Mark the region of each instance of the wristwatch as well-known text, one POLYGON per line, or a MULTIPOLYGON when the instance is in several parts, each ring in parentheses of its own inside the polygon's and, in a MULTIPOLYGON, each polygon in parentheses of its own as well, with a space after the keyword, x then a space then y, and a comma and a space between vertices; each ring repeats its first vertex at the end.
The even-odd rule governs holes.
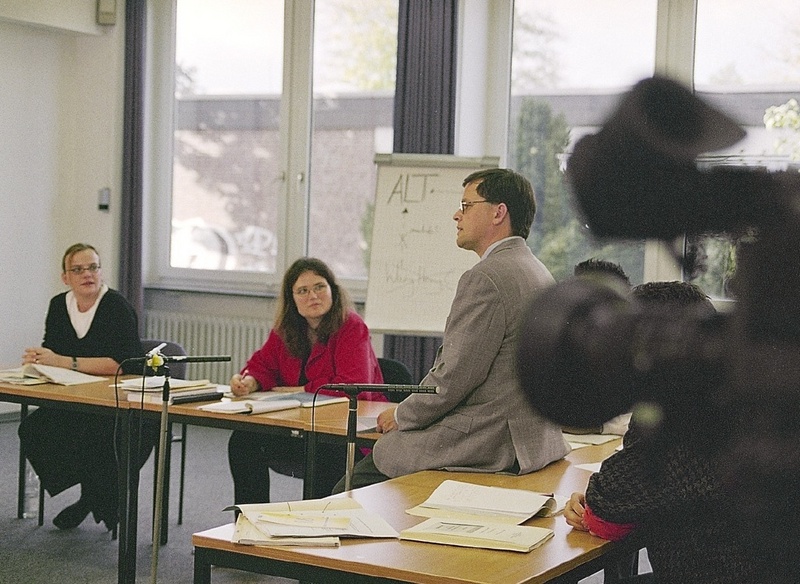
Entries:
POLYGON ((78 364, 77 357, 73 356, 72 359, 72 370, 77 371, 78 369, 78 364))

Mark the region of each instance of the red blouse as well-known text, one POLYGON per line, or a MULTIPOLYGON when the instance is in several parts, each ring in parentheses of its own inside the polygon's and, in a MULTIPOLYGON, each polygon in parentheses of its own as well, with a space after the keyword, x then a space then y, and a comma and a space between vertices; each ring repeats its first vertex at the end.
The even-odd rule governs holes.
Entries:
MULTIPOLYGON (((357 313, 351 311, 340 329, 330 336, 327 343, 318 342, 313 345, 305 368, 306 378, 305 391, 313 393, 322 385, 330 383, 383 383, 383 378, 370 341, 369 329, 357 313)), ((291 354, 285 344, 273 328, 264 345, 252 355, 240 373, 246 372, 258 381, 263 391, 268 391, 275 387, 299 385, 301 360, 291 354)), ((361 392, 357 399, 372 401, 389 401, 385 394, 374 392, 361 392)), ((343 393, 329 390, 321 390, 319 394, 332 395, 344 395, 343 393)))

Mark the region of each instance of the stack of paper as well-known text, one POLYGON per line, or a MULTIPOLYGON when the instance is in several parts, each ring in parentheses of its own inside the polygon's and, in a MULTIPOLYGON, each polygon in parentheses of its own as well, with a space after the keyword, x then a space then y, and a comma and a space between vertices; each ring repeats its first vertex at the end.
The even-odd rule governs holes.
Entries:
MULTIPOLYGON (((123 381, 119 384, 120 388, 126 391, 133 392, 139 392, 160 393, 164 385, 166 380, 164 376, 149 376, 145 378, 141 377, 130 378, 123 381)), ((210 387, 217 388, 216 384, 212 384, 208 379, 198 380, 190 380, 169 378, 170 391, 177 391, 210 387)))
POLYGON ((428 517, 426 521, 400 532, 401 539, 460 546, 527 552, 542 544, 553 535, 553 531, 546 528, 518 525, 534 516, 550 516, 563 509, 566 497, 555 498, 552 494, 545 494, 519 489, 512 489, 479 485, 445 479, 423 503, 406 511, 412 515, 428 517))
MULTIPOLYGON (((206 379, 202 380, 186 380, 169 378, 170 402, 174 400, 183 402, 192 401, 208 401, 221 399, 222 393, 217 386, 206 379)), ((128 401, 135 402, 162 403, 163 387, 165 383, 165 376, 152 376, 148 377, 139 377, 127 379, 118 385, 127 392, 128 401)))
POLYGON ((237 509, 241 512, 238 518, 232 542, 251 545, 338 546, 340 537, 367 538, 396 538, 400 535, 378 515, 364 510, 355 500, 343 498, 330 498, 277 503, 239 505, 225 510, 237 509))

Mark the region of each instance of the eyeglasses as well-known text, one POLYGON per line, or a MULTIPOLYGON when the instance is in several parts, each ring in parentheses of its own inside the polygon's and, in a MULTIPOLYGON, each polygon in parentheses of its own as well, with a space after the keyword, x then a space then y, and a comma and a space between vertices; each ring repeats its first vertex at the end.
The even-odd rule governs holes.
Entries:
POLYGON ((100 265, 94 263, 87 266, 74 266, 67 270, 74 275, 81 275, 85 270, 93 274, 97 273, 101 267, 100 265))
POLYGON ((460 201, 459 208, 463 215, 467 209, 474 205, 481 203, 491 203, 491 201, 483 200, 477 201, 460 201))
POLYGON ((318 296, 328 289, 329 285, 326 283, 319 283, 311 287, 302 287, 297 289, 293 291, 294 295, 302 297, 306 297, 312 292, 318 296))

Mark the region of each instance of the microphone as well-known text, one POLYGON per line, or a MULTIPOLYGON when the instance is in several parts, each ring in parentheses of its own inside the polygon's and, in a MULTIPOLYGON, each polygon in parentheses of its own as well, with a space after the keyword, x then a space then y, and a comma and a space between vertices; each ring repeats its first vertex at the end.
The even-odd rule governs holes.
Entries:
POLYGON ((226 362, 231 361, 231 355, 191 356, 168 356, 159 354, 164 363, 189 363, 212 362, 226 362))
POLYGON ((145 353, 148 358, 155 356, 156 354, 160 354, 161 349, 162 349, 167 346, 167 343, 162 343, 145 353))
POLYGON ((325 384, 319 388, 338 391, 351 395, 357 395, 362 392, 373 392, 386 393, 390 392, 407 393, 439 393, 438 386, 419 385, 407 384, 325 384))

